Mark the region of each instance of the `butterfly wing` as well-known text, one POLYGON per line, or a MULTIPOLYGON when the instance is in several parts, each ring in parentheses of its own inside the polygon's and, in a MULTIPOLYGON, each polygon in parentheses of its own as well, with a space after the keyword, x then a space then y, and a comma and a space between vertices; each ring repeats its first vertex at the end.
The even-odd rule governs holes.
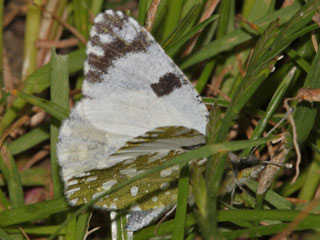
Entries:
MULTIPOLYGON (((88 57, 84 67, 85 77, 83 85, 83 98, 72 111, 69 117, 61 127, 58 146, 58 157, 62 171, 62 176, 65 182, 65 193, 72 204, 83 204, 118 183, 122 182, 148 169, 159 165, 184 151, 205 142, 204 136, 208 113, 199 96, 184 75, 155 41, 151 35, 133 19, 128 17, 122 13, 109 10, 98 15, 91 30, 91 37, 86 49, 88 57)), ((145 210, 167 206, 175 202, 177 197, 175 181, 179 173, 179 167, 174 167, 162 171, 142 180, 133 183, 101 200, 97 205, 110 210, 129 207, 133 210, 145 210)))
MULTIPOLYGON (((86 203, 93 198, 97 197, 100 193, 109 189, 114 185, 125 181, 149 169, 160 165, 164 162, 184 152, 186 150, 205 143, 205 137, 196 130, 180 127, 161 127, 148 132, 143 135, 132 139, 114 153, 109 156, 105 154, 104 149, 108 148, 107 141, 103 145, 103 136, 102 131, 98 132, 94 141, 92 135, 94 128, 88 128, 89 124, 84 126, 92 132, 82 131, 81 125, 75 126, 71 121, 67 120, 63 126, 59 146, 59 157, 65 182, 65 193, 71 203, 75 205, 86 203), (72 132, 71 139, 64 136, 65 128, 72 124, 74 128, 72 132), (103 163, 108 166, 98 166, 103 163), (74 151, 70 151, 73 147, 74 151), (92 165, 92 162, 97 165, 92 165)), ((96 203, 96 205, 111 210, 129 208, 134 211, 145 210, 156 208, 160 208, 174 204, 177 197, 176 181, 179 175, 179 166, 174 166, 137 181, 113 193, 96 203)))
POLYGON ((83 85, 83 93, 85 97, 82 101, 84 112, 93 125, 106 131, 130 135, 134 137, 141 135, 150 130, 162 126, 182 126, 195 129, 204 135, 208 114, 206 108, 195 90, 182 72, 165 53, 148 31, 139 25, 136 21, 120 12, 110 10, 98 15, 91 30, 91 38, 88 44, 87 51, 88 58, 85 64, 85 81, 83 85))

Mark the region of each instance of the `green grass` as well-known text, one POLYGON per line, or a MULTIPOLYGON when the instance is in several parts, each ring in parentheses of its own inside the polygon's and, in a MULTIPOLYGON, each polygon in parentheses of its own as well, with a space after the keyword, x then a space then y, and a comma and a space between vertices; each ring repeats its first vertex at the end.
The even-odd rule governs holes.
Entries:
MULTIPOLYGON (((263 138, 263 133, 273 128, 269 122, 278 122, 285 113, 283 106, 284 99, 295 95, 300 88, 320 88, 320 54, 315 52, 311 39, 312 33, 318 38, 318 25, 311 20, 320 5, 320 1, 309 1, 305 5, 298 1, 285 8, 280 8, 277 1, 243 1, 241 6, 230 0, 223 1, 208 19, 199 24, 199 20, 212 0, 194 1, 173 1, 165 0, 160 2, 152 33, 165 49, 191 80, 196 80, 195 86, 211 110, 208 132, 208 145, 185 153, 111 188, 100 197, 105 196, 135 181, 179 163, 182 168, 178 184, 178 201, 175 215, 159 225, 148 226, 134 234, 134 239, 150 239, 156 233, 172 239, 193 239, 199 235, 204 239, 222 239, 272 237, 285 231, 289 226, 293 238, 300 238, 305 234, 315 239, 320 236, 320 197, 315 195, 320 186, 319 103, 300 102, 294 101, 289 103, 295 108, 293 115, 297 131, 297 138, 302 154, 301 174, 294 185, 290 183, 294 175, 294 169, 263 173, 260 182, 251 181, 244 187, 246 191, 235 195, 235 200, 239 205, 230 206, 230 196, 219 196, 219 188, 223 180, 228 151, 236 151, 246 157, 256 145, 264 158, 271 158, 266 145, 276 137, 263 138), (212 79, 222 79, 219 89, 232 100, 228 102, 219 95, 214 95, 208 86, 212 79), (209 157, 205 169, 187 165, 191 160, 209 157), (183 55, 192 37, 200 31, 195 46, 189 55, 183 55), (257 26, 254 30, 237 18, 236 12, 257 26), (187 204, 190 191, 194 193, 195 203, 192 207, 187 204), (230 66, 233 68, 222 75, 223 70, 230 66), (284 55, 284 60, 277 61, 279 55, 284 55), (300 215, 307 210, 305 216, 300 215), (234 137, 230 139, 231 132, 234 137)), ((81 239, 87 234, 87 226, 94 227, 93 221, 89 221, 95 199, 83 206, 71 207, 65 200, 55 151, 60 123, 68 116, 70 101, 75 102, 79 95, 71 95, 69 91, 78 90, 82 80, 82 70, 85 59, 85 48, 80 44, 68 52, 68 56, 58 56, 53 50, 50 64, 40 64, 37 59, 38 50, 34 46, 35 37, 43 17, 42 9, 34 5, 28 9, 26 22, 24 64, 23 76, 11 104, 7 102, 8 95, 2 92, 1 99, 0 139, 2 139, 0 161, 0 239, 24 239, 21 229, 32 239, 43 237, 56 240, 58 235, 63 239, 81 239), (19 128, 24 130, 20 136, 9 135, 18 121, 25 115, 32 117, 35 113, 31 110, 35 105, 51 116, 51 121, 45 121, 37 126, 25 125, 19 128), (50 154, 28 168, 24 168, 36 153, 47 148, 50 141, 50 154), (46 198, 27 205, 24 200, 39 189, 46 198)), ((143 25, 151 1, 145 0, 136 5, 130 0, 124 0, 112 3, 101 1, 74 0, 60 2, 54 12, 61 17, 65 8, 69 13, 66 22, 72 26, 87 40, 91 23, 89 17, 109 8, 116 8, 126 11, 131 5, 131 14, 137 14, 136 19, 143 25)), ((292 127, 286 120, 274 133, 283 136, 283 141, 273 144, 274 158, 295 163, 296 156, 292 142, 292 127)), ((101 217, 97 222, 109 224, 98 231, 100 239, 111 239, 109 221, 101 217)), ((50 31, 50 39, 54 39, 59 25, 56 21, 50 31)), ((7 6, 0 0, 0 10, 7 6)), ((63 37, 72 35, 65 29, 63 37)), ((1 83, 3 78, 1 65, 1 83)))

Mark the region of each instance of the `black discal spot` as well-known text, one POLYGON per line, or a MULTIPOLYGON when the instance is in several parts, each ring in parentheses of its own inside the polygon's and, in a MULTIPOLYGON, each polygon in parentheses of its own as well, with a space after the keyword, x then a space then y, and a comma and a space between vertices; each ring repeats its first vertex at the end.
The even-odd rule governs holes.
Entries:
POLYGON ((115 12, 111 15, 104 13, 103 14, 104 21, 97 22, 94 26, 97 34, 91 37, 90 42, 92 46, 96 46, 100 47, 103 51, 103 55, 97 55, 92 52, 88 54, 88 59, 87 59, 89 67, 93 66, 87 73, 85 77, 87 81, 93 83, 97 83, 103 81, 100 75, 108 73, 108 69, 113 66, 113 62, 129 53, 134 52, 146 52, 148 48, 152 43, 147 38, 147 31, 143 29, 143 30, 138 32, 134 40, 130 43, 126 41, 117 35, 113 30, 115 28, 121 30, 125 24, 132 24, 128 22, 129 17, 125 15, 121 17, 115 12), (114 40, 110 43, 102 43, 100 40, 99 34, 109 34, 114 40))
POLYGON ((170 73, 167 73, 160 78, 158 83, 155 83, 150 85, 151 87, 158 97, 162 97, 163 96, 168 95, 176 89, 180 88, 182 85, 180 81, 180 79, 178 75, 168 72, 170 73))

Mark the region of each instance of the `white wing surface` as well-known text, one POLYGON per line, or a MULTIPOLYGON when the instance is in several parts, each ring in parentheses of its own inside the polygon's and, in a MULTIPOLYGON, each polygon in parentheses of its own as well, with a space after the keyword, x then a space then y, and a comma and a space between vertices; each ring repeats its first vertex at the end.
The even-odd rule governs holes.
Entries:
MULTIPOLYGON (((87 47, 87 58, 84 69, 85 77, 83 85, 83 98, 75 107, 68 118, 63 124, 60 131, 58 147, 58 157, 65 183, 65 194, 73 205, 83 204, 111 187, 174 157, 189 149, 205 143, 205 135, 208 113, 198 94, 182 72, 165 53, 149 33, 134 20, 120 12, 109 10, 98 15, 91 30, 90 37, 87 47)), ((101 200, 97 205, 110 210, 128 208, 134 211, 162 208, 173 204, 176 200, 176 180, 179 174, 179 167, 172 167, 136 182, 101 200)))

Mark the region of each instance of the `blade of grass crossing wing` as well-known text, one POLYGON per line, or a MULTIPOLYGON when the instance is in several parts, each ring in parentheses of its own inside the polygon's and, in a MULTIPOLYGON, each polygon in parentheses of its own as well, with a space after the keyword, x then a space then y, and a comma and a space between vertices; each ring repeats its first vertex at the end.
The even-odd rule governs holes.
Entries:
POLYGON ((180 240, 184 239, 185 231, 186 215, 187 207, 189 192, 189 169, 188 165, 184 165, 180 171, 180 174, 178 186, 178 196, 176 212, 174 223, 175 227, 173 231, 172 239, 175 240, 180 240))
POLYGON ((85 212, 78 216, 77 220, 76 231, 76 235, 75 239, 84 239, 84 237, 88 228, 88 223, 90 219, 90 217, 92 213, 90 212, 85 212))
MULTIPOLYGON (((77 219, 73 219, 73 220, 69 222, 66 228, 66 239, 71 240, 77 240, 76 235, 76 234, 78 230, 82 231, 82 229, 77 229, 77 219)), ((67 218, 73 214, 74 210, 73 211, 69 211, 67 215, 67 218)), ((83 237, 81 238, 77 238, 79 239, 83 239, 83 237)))

